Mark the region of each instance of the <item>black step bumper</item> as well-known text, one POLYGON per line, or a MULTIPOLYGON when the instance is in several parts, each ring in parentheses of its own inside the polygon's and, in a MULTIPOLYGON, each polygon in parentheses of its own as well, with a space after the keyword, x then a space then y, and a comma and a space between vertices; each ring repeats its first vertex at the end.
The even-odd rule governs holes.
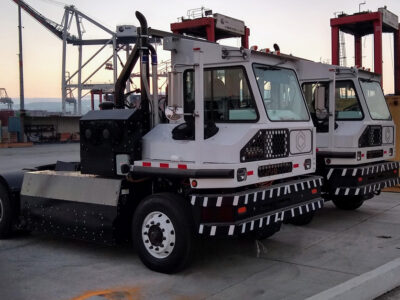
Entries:
POLYGON ((332 167, 324 170, 324 175, 326 184, 323 190, 331 197, 337 197, 339 196, 344 197, 348 196, 351 197, 355 196, 364 197, 380 191, 381 189, 394 186, 400 183, 399 172, 399 162, 386 161, 381 163, 375 163, 353 167, 332 167))
POLYGON ((248 233, 252 231, 283 222, 307 213, 313 212, 323 207, 324 201, 321 197, 321 191, 323 180, 321 176, 305 176, 298 179, 255 189, 250 189, 242 192, 222 194, 192 194, 190 199, 195 217, 196 225, 198 234, 204 236, 234 236, 248 233), (239 209, 247 211, 244 213, 239 213, 239 209))

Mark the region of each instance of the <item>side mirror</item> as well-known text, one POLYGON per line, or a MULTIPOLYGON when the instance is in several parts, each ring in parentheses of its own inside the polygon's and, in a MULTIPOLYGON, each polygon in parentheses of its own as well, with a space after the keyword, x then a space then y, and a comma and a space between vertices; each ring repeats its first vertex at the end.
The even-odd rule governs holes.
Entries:
POLYGON ((176 121, 182 118, 184 113, 183 108, 183 74, 180 72, 173 71, 168 73, 168 106, 166 106, 164 111, 167 119, 171 121, 176 121))
POLYGON ((315 110, 317 119, 322 120, 326 119, 328 116, 328 112, 325 105, 326 101, 325 96, 325 87, 323 86, 318 86, 315 91, 315 95, 314 93, 315 99, 315 110))
POLYGON ((166 118, 171 121, 177 121, 181 119, 184 115, 184 112, 182 107, 172 106, 166 106, 164 111, 165 113, 166 118))

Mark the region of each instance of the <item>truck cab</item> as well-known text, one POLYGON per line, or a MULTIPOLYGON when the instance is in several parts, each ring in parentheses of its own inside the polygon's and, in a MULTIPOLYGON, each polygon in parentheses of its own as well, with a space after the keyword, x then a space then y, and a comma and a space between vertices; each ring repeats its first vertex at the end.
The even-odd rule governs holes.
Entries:
POLYGON ((314 174, 316 167, 316 133, 296 74, 294 62, 278 56, 246 49, 225 46, 201 39, 157 31, 149 30, 144 16, 137 11, 136 15, 141 24, 138 39, 115 85, 114 102, 102 106, 102 110, 90 112, 80 119, 81 147, 81 159, 78 164, 59 163, 23 173, 22 186, 15 186, 16 197, 7 194, 8 186, 0 190, 1 203, 17 202, 18 210, 3 210, 2 214, 7 215, 0 227, 0 237, 9 235, 12 223, 23 224, 28 228, 75 238, 109 242, 127 234, 132 240, 144 264, 153 270, 169 273, 181 270, 190 260, 196 238, 248 236, 255 239, 264 239, 279 231, 282 223, 305 224, 310 222, 315 212, 322 208, 324 201, 321 197, 322 177, 314 174), (150 35, 162 37, 164 49, 171 52, 171 69, 168 86, 169 96, 164 110, 166 118, 160 116, 157 88, 157 52, 149 42, 150 35), (134 67, 140 61, 140 98, 133 107, 124 95, 126 83, 134 67), (151 81, 149 71, 150 67, 150 56, 152 67, 151 81))
POLYGON ((392 160, 395 156, 396 129, 388 108, 380 83, 380 76, 364 69, 340 67, 299 59, 296 64, 305 97, 317 131, 317 173, 325 177, 324 197, 334 202, 337 207, 344 209, 355 209, 361 206, 363 201, 371 198, 380 193, 382 189, 393 186, 399 183, 398 173, 399 163, 392 160))

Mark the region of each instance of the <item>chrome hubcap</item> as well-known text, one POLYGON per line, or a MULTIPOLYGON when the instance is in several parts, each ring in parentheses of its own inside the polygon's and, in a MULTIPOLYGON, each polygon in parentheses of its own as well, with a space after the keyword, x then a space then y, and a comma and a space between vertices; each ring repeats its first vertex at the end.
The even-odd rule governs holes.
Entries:
POLYGON ((161 212, 156 211, 151 213, 147 215, 143 222, 142 229, 142 239, 146 249, 153 257, 160 258, 165 258, 171 254, 175 246, 175 230, 173 225, 171 221, 168 216, 161 212))

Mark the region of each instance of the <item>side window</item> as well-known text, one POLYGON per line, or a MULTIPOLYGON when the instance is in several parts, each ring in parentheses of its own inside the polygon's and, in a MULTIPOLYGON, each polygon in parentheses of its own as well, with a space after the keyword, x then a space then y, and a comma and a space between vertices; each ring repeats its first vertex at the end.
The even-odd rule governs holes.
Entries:
POLYGON ((316 126, 317 132, 329 132, 329 125, 327 120, 319 120, 316 115, 316 92, 317 88, 321 86, 325 88, 325 107, 327 111, 329 108, 329 82, 313 82, 309 83, 304 83, 302 86, 305 97, 314 125, 316 126))
POLYGON ((204 72, 204 98, 205 120, 208 121, 219 122, 242 121, 256 121, 258 118, 254 99, 250 91, 247 78, 243 67, 228 67, 227 68, 207 69, 204 72))
POLYGON ((317 88, 321 86, 325 88, 325 100, 326 98, 325 104, 325 108, 328 109, 329 103, 328 105, 329 93, 329 83, 327 82, 313 82, 311 83, 305 83, 302 85, 304 94, 306 99, 307 105, 311 114, 315 117, 315 102, 316 92, 317 88))
POLYGON ((351 81, 336 81, 336 89, 335 93, 336 107, 336 119, 341 120, 362 119, 363 115, 358 98, 357 94, 354 87, 354 83, 351 81))

